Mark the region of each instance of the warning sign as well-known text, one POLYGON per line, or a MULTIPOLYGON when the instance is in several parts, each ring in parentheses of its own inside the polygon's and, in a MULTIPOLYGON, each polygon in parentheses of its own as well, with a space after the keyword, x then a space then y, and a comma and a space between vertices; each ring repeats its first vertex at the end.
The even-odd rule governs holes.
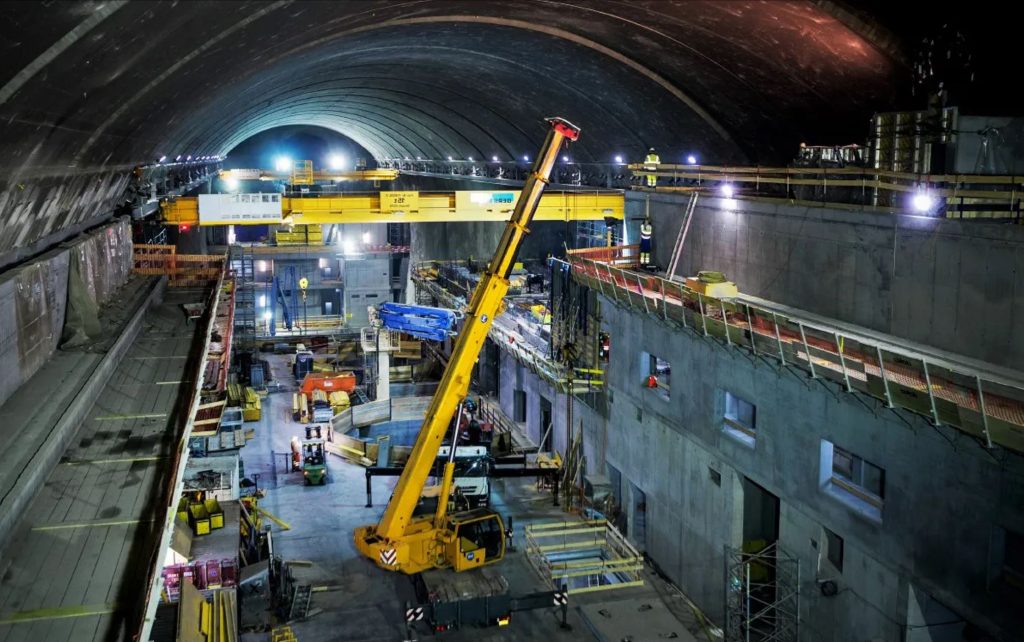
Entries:
POLYGON ((415 191, 382 191, 380 194, 380 208, 382 214, 391 214, 398 215, 411 213, 419 210, 419 194, 415 191))

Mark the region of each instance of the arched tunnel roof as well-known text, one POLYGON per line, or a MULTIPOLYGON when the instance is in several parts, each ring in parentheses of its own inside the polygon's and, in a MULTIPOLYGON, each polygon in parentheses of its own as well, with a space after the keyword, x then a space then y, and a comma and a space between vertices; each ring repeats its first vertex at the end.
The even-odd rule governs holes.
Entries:
POLYGON ((779 162, 791 157, 799 140, 849 142, 863 139, 867 115, 890 102, 898 65, 825 3, 518 0, 514 2, 415 0, 365 2, 104 2, 1 5, 4 56, 0 69, 0 220, 18 229, 0 239, 0 253, 97 214, 118 191, 130 167, 165 156, 224 154, 251 135, 281 125, 322 125, 346 135, 378 157, 514 157, 533 152, 543 134, 543 117, 561 114, 585 130, 573 153, 578 161, 606 161, 617 153, 636 158, 655 145, 667 163, 692 150, 716 162, 779 162))

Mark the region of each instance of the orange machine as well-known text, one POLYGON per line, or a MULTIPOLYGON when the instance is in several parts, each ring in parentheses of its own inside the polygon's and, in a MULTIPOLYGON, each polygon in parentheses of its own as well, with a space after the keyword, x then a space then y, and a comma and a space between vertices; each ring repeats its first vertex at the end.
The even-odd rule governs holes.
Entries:
POLYGON ((320 373, 313 372, 306 374, 301 385, 300 390, 312 401, 312 395, 314 390, 321 390, 328 394, 335 391, 342 391, 349 393, 355 389, 356 385, 356 378, 354 373, 320 373))

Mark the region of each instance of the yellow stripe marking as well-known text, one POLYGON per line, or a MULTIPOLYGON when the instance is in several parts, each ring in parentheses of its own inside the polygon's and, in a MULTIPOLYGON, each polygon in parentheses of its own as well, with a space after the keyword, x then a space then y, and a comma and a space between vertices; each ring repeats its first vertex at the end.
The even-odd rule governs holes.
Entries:
POLYGON ((14 612, 5 618, 0 620, 0 625, 32 622, 46 620, 103 615, 113 613, 115 605, 111 604, 100 604, 96 605, 79 605, 14 612))
POLYGON ((165 418, 169 415, 166 413, 155 413, 153 414, 120 415, 113 415, 97 417, 94 419, 97 421, 130 420, 135 419, 165 418))
POLYGON ((89 522, 70 524, 58 524, 54 525, 34 527, 30 530, 35 532, 61 530, 81 528, 101 527, 105 527, 127 525, 133 525, 145 522, 150 522, 154 520, 139 520, 125 520, 97 522, 89 522))

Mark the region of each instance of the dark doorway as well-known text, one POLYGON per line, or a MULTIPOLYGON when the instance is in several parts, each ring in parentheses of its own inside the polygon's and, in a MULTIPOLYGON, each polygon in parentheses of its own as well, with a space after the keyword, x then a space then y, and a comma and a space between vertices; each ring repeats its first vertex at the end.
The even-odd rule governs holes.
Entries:
POLYGON ((647 514, 646 493, 641 489, 630 481, 630 485, 632 500, 632 538, 634 543, 642 550, 646 550, 646 528, 647 514))
POLYGON ((777 541, 779 533, 779 498, 748 478, 743 477, 743 547, 745 552, 755 552, 777 541))
POLYGON ((540 435, 542 443, 540 445, 540 451, 545 452, 551 452, 553 439, 553 428, 552 423, 553 419, 552 406, 550 401, 542 396, 538 396, 540 404, 540 435))

